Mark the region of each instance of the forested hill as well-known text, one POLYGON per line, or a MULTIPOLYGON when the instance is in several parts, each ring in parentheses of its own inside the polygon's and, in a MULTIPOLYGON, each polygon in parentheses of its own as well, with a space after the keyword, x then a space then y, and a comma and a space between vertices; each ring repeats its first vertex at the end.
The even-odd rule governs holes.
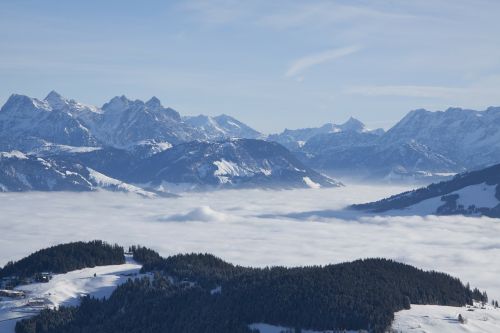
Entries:
POLYGON ((125 263, 124 251, 122 247, 108 244, 102 241, 95 240, 88 242, 76 242, 58 245, 38 251, 16 262, 10 262, 6 264, 4 268, 0 270, 0 278, 3 277, 15 276, 21 278, 31 277, 42 272, 63 273, 88 267, 107 265, 121 264, 125 263))
POLYGON ((356 330, 365 329, 375 333, 383 332, 391 325, 395 311, 409 308, 411 304, 433 304, 459 306, 472 303, 472 299, 487 300, 487 295, 463 285, 460 280, 443 273, 423 271, 408 265, 384 259, 369 259, 332 265, 290 268, 276 267, 259 269, 235 266, 209 254, 190 254, 162 258, 154 251, 140 247, 133 247, 134 259, 143 264, 143 272, 152 272, 154 277, 131 280, 117 288, 108 300, 84 298, 80 307, 44 311, 38 316, 17 323, 16 333, 102 333, 127 332, 226 333, 253 332, 248 328, 251 323, 265 323, 294 328, 299 332, 303 329, 325 330, 340 329, 356 330))

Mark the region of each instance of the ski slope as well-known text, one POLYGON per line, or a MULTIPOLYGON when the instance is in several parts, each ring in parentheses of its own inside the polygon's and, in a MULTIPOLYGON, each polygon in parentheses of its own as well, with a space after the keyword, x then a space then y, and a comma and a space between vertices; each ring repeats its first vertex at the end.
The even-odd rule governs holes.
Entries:
POLYGON ((45 308, 56 308, 62 305, 69 306, 78 305, 80 297, 87 295, 100 298, 109 297, 117 286, 127 281, 127 279, 139 275, 140 265, 133 261, 132 257, 126 256, 126 264, 118 265, 100 266, 73 271, 63 274, 54 275, 52 279, 47 283, 36 283, 17 287, 16 290, 25 291, 26 297, 17 299, 3 298, 0 302, 0 333, 13 333, 16 321, 25 318, 35 315, 41 310, 45 308))

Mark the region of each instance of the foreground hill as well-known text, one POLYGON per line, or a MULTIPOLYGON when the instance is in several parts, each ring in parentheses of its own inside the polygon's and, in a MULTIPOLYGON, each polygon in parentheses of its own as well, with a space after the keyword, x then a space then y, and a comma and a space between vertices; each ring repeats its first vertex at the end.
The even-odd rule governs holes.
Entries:
POLYGON ((487 295, 476 289, 472 291, 457 279, 442 273, 423 271, 407 265, 384 259, 368 259, 334 265, 292 268, 278 267, 260 269, 235 266, 211 255, 203 254, 177 255, 163 259, 154 251, 140 247, 132 247, 134 260, 143 264, 142 273, 155 273, 149 277, 131 280, 119 286, 108 299, 102 300, 84 297, 79 307, 61 307, 56 310, 44 310, 37 316, 17 322, 16 333, 75 332, 220 332, 253 332, 250 327, 259 327, 258 323, 291 327, 299 331, 306 329, 319 331, 340 329, 355 330, 365 329, 376 333, 383 332, 390 327, 396 311, 410 308, 410 303, 461 306, 472 303, 473 299, 487 301, 487 295))
POLYGON ((392 196, 379 201, 351 206, 354 209, 375 212, 384 212, 392 210, 404 210, 408 212, 420 215, 425 214, 434 214, 449 215, 453 214, 476 215, 484 215, 494 217, 500 217, 500 163, 491 167, 475 171, 468 172, 457 175, 451 180, 433 184, 426 187, 392 196))

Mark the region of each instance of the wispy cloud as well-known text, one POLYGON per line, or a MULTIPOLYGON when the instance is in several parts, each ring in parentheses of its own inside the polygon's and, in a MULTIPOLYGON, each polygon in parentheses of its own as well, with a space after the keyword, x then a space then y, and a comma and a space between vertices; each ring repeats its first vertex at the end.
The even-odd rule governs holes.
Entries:
POLYGON ((366 22, 394 20, 424 19, 428 19, 428 17, 411 14, 404 11, 390 11, 377 9, 362 5, 342 5, 337 3, 327 2, 304 2, 303 4, 294 6, 290 5, 265 15, 258 20, 259 24, 276 28, 283 29, 310 26, 327 25, 344 22, 361 21, 366 22))
POLYGON ((335 60, 352 54, 360 50, 362 48, 359 46, 348 46, 350 47, 337 48, 314 54, 303 57, 296 60, 290 65, 285 74, 286 77, 293 77, 297 76, 303 72, 311 67, 335 60))

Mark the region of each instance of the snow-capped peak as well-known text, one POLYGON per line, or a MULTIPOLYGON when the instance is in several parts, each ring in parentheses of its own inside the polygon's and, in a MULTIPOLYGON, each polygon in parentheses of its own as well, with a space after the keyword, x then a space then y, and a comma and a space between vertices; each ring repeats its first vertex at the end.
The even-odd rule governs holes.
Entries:
POLYGON ((365 125, 360 121, 359 120, 352 117, 350 117, 345 123, 338 126, 343 131, 350 131, 363 132, 365 129, 365 125))
POLYGON ((46 96, 44 100, 49 101, 65 100, 65 98, 57 92, 55 90, 51 90, 47 96, 46 96))
POLYGON ((161 108, 163 107, 160 100, 157 97, 153 96, 152 98, 148 100, 145 104, 148 108, 156 109, 157 108, 161 108))
POLYGON ((67 99, 66 99, 58 93, 56 91, 52 90, 46 97, 44 100, 45 101, 54 109, 58 109, 65 105, 67 105, 67 99))
POLYGON ((117 111, 127 109, 132 102, 132 101, 128 99, 125 95, 121 95, 123 96, 117 96, 113 98, 107 103, 103 105, 102 109, 106 111, 117 111))
POLYGON ((34 109, 37 110, 50 111, 50 107, 46 101, 41 101, 35 98, 31 98, 27 96, 18 94, 12 94, 2 108, 1 107, 1 112, 26 113, 26 112, 31 113, 34 109))

